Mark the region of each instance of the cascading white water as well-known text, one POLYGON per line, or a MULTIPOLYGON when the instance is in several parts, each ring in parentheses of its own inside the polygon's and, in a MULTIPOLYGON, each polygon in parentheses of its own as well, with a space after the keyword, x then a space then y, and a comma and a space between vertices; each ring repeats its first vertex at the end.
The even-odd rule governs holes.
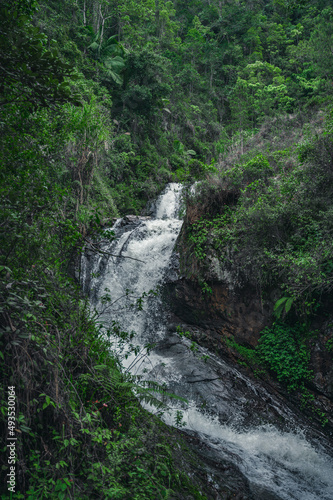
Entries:
POLYGON ((270 491, 275 498, 290 500, 331 500, 333 496, 333 461, 317 442, 316 446, 307 440, 303 431, 295 429, 295 416, 261 387, 248 379, 233 367, 199 347, 193 353, 190 341, 167 328, 167 315, 160 296, 148 292, 163 284, 164 273, 168 269, 174 245, 182 224, 178 217, 180 204, 181 186, 174 183, 169 185, 157 201, 154 218, 131 218, 131 224, 118 220, 113 229, 117 240, 103 245, 103 250, 119 257, 95 256, 91 270, 90 293, 98 309, 103 310, 103 295, 109 294, 108 306, 102 314, 102 319, 107 325, 116 320, 124 332, 136 331, 135 341, 141 348, 139 355, 132 354, 123 360, 124 369, 167 385, 169 390, 188 399, 188 405, 174 405, 164 416, 165 421, 173 425, 176 413, 180 409, 184 411, 185 428, 193 431, 222 458, 232 461, 248 479, 255 498, 266 500, 270 491), (275 415, 284 422, 284 430, 272 424, 271 412, 263 410, 258 418, 253 414, 257 408, 265 408, 267 400, 275 415), (147 294, 140 311, 130 305, 136 300, 141 301, 142 294, 147 294), (156 347, 148 357, 144 346, 148 343, 157 343, 156 347))

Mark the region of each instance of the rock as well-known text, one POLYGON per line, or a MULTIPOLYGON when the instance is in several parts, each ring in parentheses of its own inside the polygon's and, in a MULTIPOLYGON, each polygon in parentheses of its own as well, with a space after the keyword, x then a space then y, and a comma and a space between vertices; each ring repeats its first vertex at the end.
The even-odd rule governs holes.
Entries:
POLYGON ((271 310, 263 305, 257 293, 250 287, 243 289, 241 293, 231 291, 226 283, 217 281, 208 283, 212 291, 209 295, 203 293, 199 284, 193 280, 184 278, 168 283, 168 298, 172 311, 185 322, 214 332, 213 336, 229 337, 233 336, 237 342, 253 347, 257 345, 261 330, 269 323, 271 310))
POLYGON ((319 335, 310 344, 310 369, 312 369, 314 373, 314 378, 312 382, 313 385, 316 390, 321 393, 327 398, 333 399, 333 375, 332 352, 329 351, 328 344, 333 338, 333 330, 331 326, 331 322, 327 322, 321 327, 319 335))
POLYGON ((135 223, 139 222, 139 217, 135 215, 126 215, 123 219, 124 225, 126 224, 135 223))
MULTIPOLYGON (((193 463, 191 472, 195 474, 195 476, 204 486, 204 490, 208 495, 208 499, 221 500, 228 500, 232 498, 240 500, 259 500, 269 499, 273 500, 274 497, 254 496, 252 492, 248 481, 238 468, 227 459, 221 461, 221 456, 212 448, 203 443, 195 434, 188 431, 181 433, 190 448, 196 459, 193 463)), ((275 497, 274 500, 280 500, 275 497)))
POLYGON ((189 324, 196 325, 207 330, 214 331, 214 338, 232 337, 239 343, 252 347, 257 345, 260 334, 264 327, 270 324, 273 304, 264 304, 258 291, 254 286, 241 280, 236 265, 234 270, 222 265, 212 251, 206 257, 204 265, 196 259, 192 249, 188 248, 186 234, 188 229, 185 223, 178 238, 175 251, 172 257, 172 268, 166 275, 167 287, 167 295, 172 310, 180 319, 189 324), (204 292, 199 281, 206 283, 211 290, 204 292))
POLYGON ((130 215, 126 215, 122 220, 120 223, 121 226, 132 225, 137 225, 141 223, 142 221, 151 219, 151 217, 149 216, 144 216, 130 215))

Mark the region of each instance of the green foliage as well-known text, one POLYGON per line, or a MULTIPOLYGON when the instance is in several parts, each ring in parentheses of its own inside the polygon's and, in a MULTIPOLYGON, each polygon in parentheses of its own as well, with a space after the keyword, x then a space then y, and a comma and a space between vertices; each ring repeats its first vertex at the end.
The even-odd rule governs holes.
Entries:
POLYGON ((304 340, 304 333, 300 327, 292 327, 283 323, 274 323, 272 327, 264 329, 261 335, 259 342, 258 352, 264 362, 276 373, 277 379, 286 383, 289 390, 295 390, 305 381, 311 379, 313 374, 308 368, 310 356, 309 351, 304 340))
POLYGON ((259 186, 262 182, 267 180, 273 173, 273 169, 270 165, 268 158, 261 153, 260 153, 249 160, 235 165, 235 166, 228 171, 228 177, 232 182, 233 186, 236 188, 242 188, 253 190, 255 186, 259 186))
POLYGON ((22 104, 29 111, 36 110, 38 106, 51 107, 70 101, 76 105, 80 105, 79 94, 71 91, 70 82, 78 77, 71 66, 61 60, 56 44, 53 44, 51 48, 47 49, 47 37, 37 28, 32 26, 27 17, 16 10, 1 8, 0 13, 1 32, 0 37, 0 47, 1 69, 0 77, 1 95, 0 106, 22 104))
MULTIPOLYGON (((199 350, 199 348, 197 342, 193 340, 193 333, 192 335, 190 331, 183 331, 181 326, 177 325, 176 330, 180 337, 184 337, 190 340, 191 342, 189 346, 189 348, 196 357, 198 355, 196 354, 199 350)), ((206 362, 209 357, 208 355, 203 355, 199 358, 205 361, 206 362)), ((176 422, 178 422, 178 411, 176 417, 176 422)), ((185 425, 186 424, 182 423, 181 424, 176 426, 180 426, 180 427, 185 425)), ((180 421, 181 422, 181 418, 180 421)))
MULTIPOLYGON (((82 80, 98 98, 98 103, 112 102, 112 122, 115 126, 110 136, 106 166, 114 198, 119 202, 118 208, 123 213, 129 210, 139 213, 147 201, 153 198, 168 180, 190 181, 205 179, 216 166, 214 158, 221 160, 237 143, 243 153, 245 141, 268 117, 278 117, 283 113, 293 113, 306 106, 313 106, 328 99, 331 93, 329 68, 331 35, 330 28, 331 9, 328 2, 317 1, 298 5, 272 2, 262 5, 257 2, 247 5, 243 2, 206 3, 192 2, 185 7, 184 2, 159 1, 158 4, 148 0, 103 3, 66 1, 61 4, 49 0, 33 11, 30 7, 21 9, 20 14, 33 13, 33 22, 45 32, 43 46, 51 45, 55 39, 65 65, 67 60, 85 76, 82 80), (126 134, 130 134, 131 147, 123 151, 116 142, 126 134)), ((80 84, 69 81, 74 94, 80 84)), ((261 174, 257 172, 252 174, 256 178, 261 174)))
POLYGON ((177 325, 176 330, 178 334, 182 337, 184 336, 189 339, 191 339, 191 333, 188 331, 185 332, 183 331, 181 326, 179 325, 177 325))
POLYGON ((206 281, 203 281, 199 280, 199 283, 201 287, 202 293, 208 295, 212 295, 212 289, 206 281))
POLYGON ((125 63, 126 52, 124 48, 116 39, 118 35, 113 35, 107 39, 103 39, 103 32, 101 28, 98 34, 94 38, 92 44, 90 44, 88 48, 93 52, 97 60, 100 60, 104 65, 106 75, 112 78, 113 81, 118 84, 123 84, 123 79, 122 72, 125 70, 126 62, 125 63))
MULTIPOLYGON (((197 184, 187 198, 187 218, 184 230, 187 253, 181 265, 190 267, 199 284, 214 272, 216 259, 220 260, 218 267, 240 292, 250 286, 255 286, 260 293, 263 306, 274 306, 274 314, 279 321, 262 332, 258 348, 252 349, 238 344, 232 339, 225 340, 227 346, 239 355, 238 363, 250 366, 254 373, 261 376, 263 369, 269 368, 277 379, 304 399, 303 410, 325 425, 327 417, 306 394, 311 392, 306 388, 313 375, 309 367, 311 339, 316 333, 310 332, 312 321, 320 319, 325 314, 330 317, 330 306, 332 295, 332 240, 331 225, 332 203, 332 129, 330 115, 326 116, 321 112, 313 118, 313 122, 302 129, 295 119, 295 129, 284 133, 285 119, 267 120, 253 136, 248 136, 242 145, 238 142, 236 152, 228 145, 229 152, 220 166, 220 172, 197 184), (294 140, 302 136, 300 145, 294 140)), ((330 351, 331 343, 326 347, 330 351)))
POLYGON ((239 195, 235 192, 228 193, 224 191, 220 191, 217 197, 217 190, 211 185, 202 184, 199 188, 198 192, 191 199, 191 195, 187 198, 188 213, 195 212, 194 217, 196 216, 196 212, 200 213, 205 212, 206 217, 201 217, 190 225, 187 230, 187 240, 189 245, 189 249, 201 263, 204 267, 213 250, 217 250, 232 240, 232 233, 227 230, 233 219, 233 210, 229 205, 222 205, 230 195, 230 201, 239 195))
POLYGON ((261 360, 256 349, 252 349, 237 343, 232 336, 232 338, 225 338, 225 342, 227 346, 235 350, 244 360, 244 362, 238 361, 239 364, 245 363, 243 364, 250 366, 254 369, 254 374, 258 374, 263 371, 257 369, 261 364, 261 360))
POLYGON ((250 181, 267 178, 272 173, 273 169, 271 167, 267 158, 261 154, 257 155, 257 156, 245 163, 242 167, 244 174, 250 181))
POLYGON ((301 401, 301 407, 303 410, 307 410, 311 412, 319 421, 324 428, 329 421, 326 413, 317 407, 314 395, 305 387, 304 386, 300 389, 302 390, 301 401))
POLYGON ((329 352, 333 352, 333 339, 329 339, 326 343, 326 347, 329 352))
POLYGON ((331 160, 333 148, 330 131, 304 143, 298 149, 298 162, 295 150, 279 150, 265 155, 257 154, 240 162, 226 171, 222 171, 218 179, 213 178, 196 186, 196 193, 188 198, 187 203, 190 221, 186 230, 187 239, 191 249, 203 268, 214 255, 243 282, 249 281, 266 291, 274 287, 279 289, 282 297, 276 305, 277 317, 292 310, 304 321, 317 310, 319 294, 331 293, 333 281, 331 223, 332 201, 332 179, 331 160))
POLYGON ((289 312, 292 306, 294 299, 291 297, 282 297, 275 303, 274 308, 274 313, 277 319, 279 319, 284 311, 285 315, 289 312))

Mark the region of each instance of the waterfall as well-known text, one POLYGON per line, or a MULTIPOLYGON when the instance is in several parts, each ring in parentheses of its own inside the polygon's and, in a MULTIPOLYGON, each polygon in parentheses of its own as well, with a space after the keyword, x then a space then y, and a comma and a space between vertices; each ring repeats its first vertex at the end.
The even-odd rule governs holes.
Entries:
POLYGON ((101 250, 114 256, 105 255, 84 257, 84 266, 85 289, 89 291, 92 302, 101 313, 101 319, 107 327, 117 322, 121 331, 136 333, 132 340, 127 340, 125 347, 131 342, 137 346, 137 352, 124 356, 124 345, 115 338, 111 339, 113 350, 117 350, 125 370, 167 386, 168 390, 188 400, 188 404, 171 402, 170 409, 163 417, 168 424, 174 424, 179 411, 183 412, 185 431, 194 432, 222 460, 229 460, 247 477, 254 499, 332 500, 333 496, 333 459, 318 437, 310 439, 306 428, 298 422, 298 418, 277 396, 270 394, 259 383, 249 379, 232 366, 201 347, 193 345, 189 339, 178 334, 168 321, 168 312, 158 291, 170 266, 170 260, 182 223, 179 217, 181 190, 180 184, 173 183, 168 185, 156 203, 152 217, 128 216, 117 221, 112 229, 115 235, 114 241, 101 242, 101 250), (153 347, 147 355, 147 346, 153 347))

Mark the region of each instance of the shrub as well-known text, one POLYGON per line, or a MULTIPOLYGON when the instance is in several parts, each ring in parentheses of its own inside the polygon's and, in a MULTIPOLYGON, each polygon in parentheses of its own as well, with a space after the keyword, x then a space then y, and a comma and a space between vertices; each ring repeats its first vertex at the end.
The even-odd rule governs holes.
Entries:
POLYGON ((312 372, 308 369, 310 354, 304 340, 304 333, 299 326, 292 327, 283 323, 275 322, 271 328, 266 327, 263 331, 259 341, 258 351, 262 359, 276 374, 278 380, 286 383, 289 390, 296 390, 305 380, 309 380, 312 376, 312 372))

